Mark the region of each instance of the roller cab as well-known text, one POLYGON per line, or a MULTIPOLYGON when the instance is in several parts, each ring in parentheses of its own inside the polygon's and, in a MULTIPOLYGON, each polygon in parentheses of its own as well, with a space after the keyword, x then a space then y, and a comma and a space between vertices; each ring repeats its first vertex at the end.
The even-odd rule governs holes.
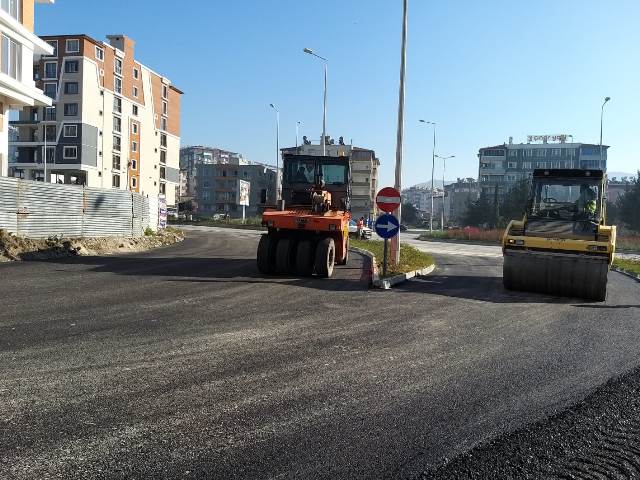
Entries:
POLYGON ((506 230, 502 242, 504 259, 503 274, 504 285, 507 289, 542 293, 600 301, 605 301, 608 271, 614 259, 616 236, 616 227, 606 225, 605 194, 606 177, 601 170, 534 170, 530 192, 524 219, 520 221, 511 221, 506 230))

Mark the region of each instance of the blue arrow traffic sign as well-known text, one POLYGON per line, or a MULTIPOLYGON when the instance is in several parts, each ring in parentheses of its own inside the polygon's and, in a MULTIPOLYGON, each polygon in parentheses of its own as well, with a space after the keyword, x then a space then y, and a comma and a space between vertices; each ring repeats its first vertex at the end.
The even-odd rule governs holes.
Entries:
POLYGON ((395 216, 388 214, 384 214, 377 218, 374 227, 376 232, 381 238, 385 239, 389 239, 397 235, 399 231, 400 225, 398 220, 395 216))

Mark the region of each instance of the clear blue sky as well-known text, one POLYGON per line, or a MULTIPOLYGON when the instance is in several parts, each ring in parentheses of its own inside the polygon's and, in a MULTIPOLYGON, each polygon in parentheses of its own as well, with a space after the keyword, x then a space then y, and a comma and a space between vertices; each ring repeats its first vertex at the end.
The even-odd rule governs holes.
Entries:
MULTIPOLYGON (((329 59, 328 133, 376 150, 382 162, 381 184, 392 184, 394 173, 401 14, 401 0, 186 0, 182 2, 141 0, 98 2, 81 0, 57 0, 54 6, 37 6, 36 29, 39 34, 85 33, 101 40, 111 33, 125 33, 137 41, 137 59, 168 77, 183 91, 182 144, 207 144, 240 152, 252 160, 275 163, 275 120, 268 103, 276 103, 281 111, 281 147, 295 144, 295 121, 303 121, 303 134, 319 138, 322 118, 322 70, 319 61, 301 52, 307 46, 329 59)), ((639 145, 640 135, 640 0, 547 0, 525 1, 501 0, 410 0, 403 186, 407 186, 430 179, 431 129, 418 124, 419 117, 438 122, 438 154, 457 156, 449 164, 447 178, 477 175, 477 148, 504 142, 512 135, 515 141, 526 141, 526 134, 569 133, 582 142, 598 143, 600 106, 604 95, 613 97, 605 112, 605 144, 611 145, 608 170, 632 172, 640 167, 639 145)))

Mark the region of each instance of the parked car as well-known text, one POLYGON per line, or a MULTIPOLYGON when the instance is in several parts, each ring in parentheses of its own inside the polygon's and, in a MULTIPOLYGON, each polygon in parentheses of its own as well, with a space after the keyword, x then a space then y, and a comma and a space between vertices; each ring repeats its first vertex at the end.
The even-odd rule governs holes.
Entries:
POLYGON ((403 224, 400 224, 400 231, 403 232, 407 231, 408 229, 407 225, 403 224))
MULTIPOLYGON (((357 223, 354 219, 349 222, 349 236, 353 238, 355 238, 357 234, 357 223)), ((372 229, 369 228, 365 226, 363 226, 362 231, 362 235, 364 239, 369 239, 371 238, 373 233, 372 229)))

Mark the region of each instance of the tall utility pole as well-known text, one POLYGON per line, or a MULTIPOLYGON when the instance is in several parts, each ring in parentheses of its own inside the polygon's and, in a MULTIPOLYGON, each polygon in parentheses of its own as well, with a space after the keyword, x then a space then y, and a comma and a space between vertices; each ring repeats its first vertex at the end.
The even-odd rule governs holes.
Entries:
POLYGON ((601 108, 601 112, 600 133, 600 139, 599 143, 600 153, 600 168, 604 169, 603 162, 603 148, 602 144, 603 140, 603 117, 604 107, 606 103, 610 101, 610 97, 605 97, 605 98, 601 108))
POLYGON ((455 155, 444 157, 436 155, 438 158, 443 160, 443 184, 442 182, 443 187, 442 208, 441 226, 441 230, 444 230, 445 218, 445 187, 444 189, 445 182, 446 160, 448 159, 455 158, 455 155))
POLYGON ((436 132, 436 122, 426 121, 421 119, 420 122, 426 124, 433 125, 433 137, 432 160, 431 185, 431 199, 430 222, 430 232, 433 232, 433 225, 434 203, 434 176, 435 164, 436 132))
POLYGON ((299 128, 302 122, 298 121, 296 123, 296 149, 298 148, 299 144, 299 128))
POLYGON ((271 102, 270 107, 274 109, 276 113, 276 203, 280 198, 280 181, 279 160, 280 156, 279 141, 279 111, 275 105, 271 102))
POLYGON ((327 80, 328 60, 325 58, 315 53, 309 48, 304 48, 303 52, 309 54, 318 58, 324 62, 324 89, 323 112, 323 128, 321 141, 322 151, 322 155, 326 157, 326 146, 325 142, 326 134, 326 124, 327 102, 327 80))
MULTIPOLYGON (((402 183, 403 136, 404 128, 404 111, 405 89, 406 65, 406 52, 407 34, 408 12, 408 0, 403 0, 403 15, 402 32, 401 53, 400 76, 398 114, 397 137, 395 174, 395 189, 401 193, 402 183)), ((400 231, 396 236, 392 238, 391 245, 391 258, 395 265, 400 264, 400 231)), ((401 204, 396 211, 397 221, 401 221, 401 204)))

